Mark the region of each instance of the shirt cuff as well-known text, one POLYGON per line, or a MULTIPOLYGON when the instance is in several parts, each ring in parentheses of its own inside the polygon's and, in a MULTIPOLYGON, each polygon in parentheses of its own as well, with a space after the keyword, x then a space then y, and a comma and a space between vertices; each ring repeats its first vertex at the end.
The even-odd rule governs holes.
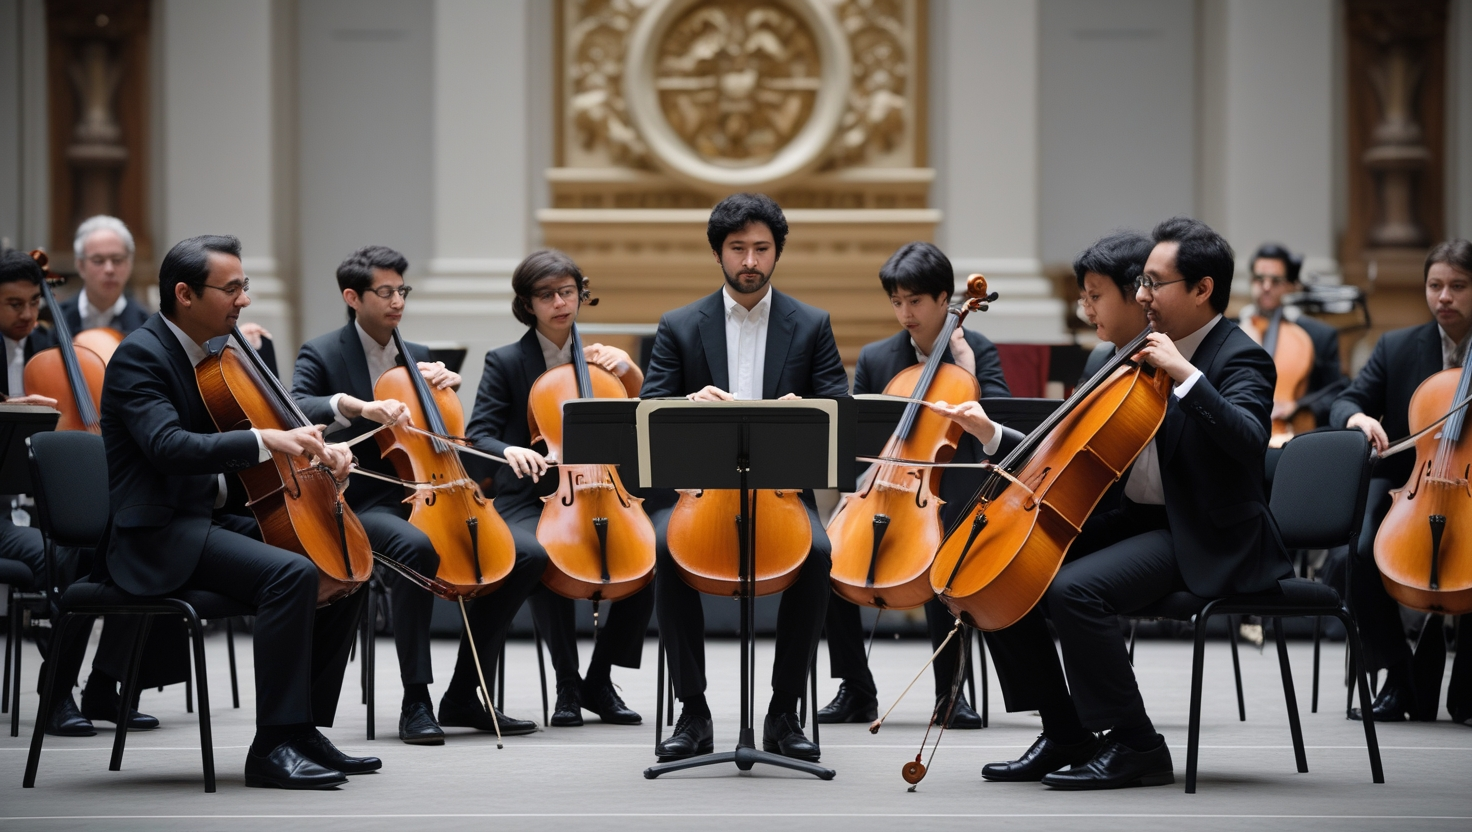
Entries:
POLYGON ((1185 381, 1174 387, 1173 392, 1177 399, 1182 399, 1187 395, 1197 382, 1203 375, 1202 371, 1197 369, 1185 381))
POLYGON ((351 420, 344 417, 339 408, 339 403, 345 393, 339 393, 333 395, 329 400, 329 405, 334 415, 336 424, 342 427, 348 427, 352 424, 351 420))
POLYGON ((995 454, 999 448, 1003 434, 1002 424, 992 421, 994 432, 991 438, 984 442, 982 446, 982 450, 987 456, 991 456, 995 454))
POLYGON ((253 427, 248 429, 255 435, 258 448, 258 464, 271 460, 271 453, 266 447, 263 440, 261 432, 257 429, 253 427))

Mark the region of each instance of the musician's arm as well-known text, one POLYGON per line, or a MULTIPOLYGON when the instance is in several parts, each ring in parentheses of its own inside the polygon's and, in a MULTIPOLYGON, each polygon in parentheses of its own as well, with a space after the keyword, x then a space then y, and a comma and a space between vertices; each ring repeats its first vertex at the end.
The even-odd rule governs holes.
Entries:
POLYGON ((261 446, 256 433, 248 429, 214 433, 194 433, 184 428, 167 386, 159 375, 129 366, 125 357, 117 368, 120 356, 115 355, 109 373, 121 371, 126 383, 109 386, 106 393, 114 401, 106 403, 127 417, 122 420, 150 463, 160 470, 182 475, 215 474, 236 471, 258 464, 261 446))
POLYGON ((301 347, 294 367, 292 385, 292 395, 303 412, 312 423, 326 425, 329 433, 349 426, 352 417, 339 412, 333 401, 336 391, 329 390, 329 375, 325 362, 313 344, 309 343, 301 347))
MULTIPOLYGON (((685 387, 683 375, 683 368, 667 316, 662 316, 656 332, 649 368, 640 391, 640 398, 647 399, 683 396, 688 392, 685 387)), ((846 377, 844 387, 846 393, 847 388, 846 377)))
POLYGON ((466 434, 476 449, 503 457, 509 445, 501 439, 512 415, 509 395, 510 385, 493 351, 487 354, 466 434))
POLYGON ((1187 417, 1198 420, 1207 430, 1207 435, 1229 454, 1244 458, 1263 455, 1270 433, 1270 419, 1276 373, 1271 357, 1265 351, 1253 350, 1240 353, 1229 361, 1217 385, 1203 374, 1197 377, 1179 403, 1187 417))
POLYGON ((1387 373, 1389 358, 1385 340, 1383 336, 1376 344, 1370 358, 1350 385, 1335 400, 1330 411, 1330 424, 1337 428, 1346 428, 1351 417, 1361 412, 1372 419, 1379 419, 1384 415, 1387 397, 1387 373))

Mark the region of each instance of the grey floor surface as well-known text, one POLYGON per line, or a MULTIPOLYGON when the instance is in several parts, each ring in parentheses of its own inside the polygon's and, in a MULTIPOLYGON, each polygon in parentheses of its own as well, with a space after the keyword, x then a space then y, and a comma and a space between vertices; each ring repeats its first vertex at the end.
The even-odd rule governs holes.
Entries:
MULTIPOLYGON (((1327 645, 1319 713, 1309 713, 1310 645, 1291 643, 1310 771, 1296 774, 1275 654, 1243 649, 1247 722, 1238 722, 1226 645, 1213 644, 1208 654, 1199 793, 1183 794, 1191 648, 1183 642, 1143 641, 1138 647, 1137 668, 1146 701, 1175 758, 1176 786, 1101 793, 1056 793, 1035 785, 982 783, 981 764, 1017 755, 1040 731, 1036 715, 1004 713, 993 677, 990 729, 947 732, 918 791, 909 793, 899 771, 917 752, 931 704, 929 671, 876 736, 855 724, 822 728, 823 762, 838 771, 831 782, 764 767, 742 775, 732 767, 710 768, 647 781, 641 774, 652 761, 655 641, 648 642, 642 670, 614 670, 627 702, 646 716, 645 727, 589 725, 508 739, 500 751, 490 735, 453 728, 444 747, 410 747, 395 739, 400 689, 391 639, 378 642, 378 741, 365 741, 365 710, 359 703, 358 664, 351 665, 338 721, 327 733, 344 751, 382 756, 385 768, 334 792, 296 793, 244 788, 242 765, 253 730, 250 641, 240 638, 242 710, 230 708, 225 640, 211 637, 208 657, 219 793, 203 794, 196 717, 186 713, 182 686, 144 693, 143 708, 164 721, 157 731, 131 734, 121 772, 107 772, 111 733, 85 739, 47 738, 36 789, 20 787, 35 710, 35 694, 23 696, 20 738, 0 737, 0 827, 7 829, 207 830, 280 829, 346 830, 473 829, 805 829, 1371 830, 1472 829, 1472 729, 1447 722, 1383 725, 1380 732, 1387 783, 1372 786, 1361 727, 1343 716, 1342 644, 1327 645)), ((733 641, 712 641, 708 654, 718 750, 735 744, 737 723, 737 649, 733 641)), ((886 708, 930 653, 914 640, 877 643, 872 662, 886 708)), ((522 718, 541 717, 535 653, 527 641, 509 645, 507 711, 522 718)), ((436 697, 454 661, 453 642, 435 641, 436 697)), ((759 642, 759 710, 764 710, 772 643, 759 642)), ((35 649, 28 644, 22 690, 34 691, 35 649)), ((837 684, 823 677, 819 695, 826 701, 837 684)))

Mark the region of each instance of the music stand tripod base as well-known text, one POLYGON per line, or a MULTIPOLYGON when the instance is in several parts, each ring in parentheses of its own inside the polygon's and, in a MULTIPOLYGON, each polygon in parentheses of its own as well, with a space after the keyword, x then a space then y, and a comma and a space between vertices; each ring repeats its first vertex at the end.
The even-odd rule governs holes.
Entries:
POLYGON ((835 776, 835 771, 814 763, 756 749, 751 743, 752 737, 749 728, 743 731, 742 740, 733 751, 708 754, 657 764, 646 769, 643 776, 647 779, 654 779, 665 773, 706 766, 734 763, 740 771, 749 771, 758 763, 780 767, 813 775, 822 780, 832 780, 835 776))

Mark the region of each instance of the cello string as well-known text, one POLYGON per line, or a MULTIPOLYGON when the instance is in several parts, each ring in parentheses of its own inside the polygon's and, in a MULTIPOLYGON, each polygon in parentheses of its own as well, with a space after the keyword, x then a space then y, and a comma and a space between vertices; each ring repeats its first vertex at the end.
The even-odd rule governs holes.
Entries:
POLYGON ((1450 408, 1448 412, 1421 430, 1387 447, 1386 451, 1377 455, 1376 459, 1384 459, 1414 446, 1417 441, 1446 421, 1456 413, 1468 407, 1472 402, 1472 394, 1469 394, 1450 408))

